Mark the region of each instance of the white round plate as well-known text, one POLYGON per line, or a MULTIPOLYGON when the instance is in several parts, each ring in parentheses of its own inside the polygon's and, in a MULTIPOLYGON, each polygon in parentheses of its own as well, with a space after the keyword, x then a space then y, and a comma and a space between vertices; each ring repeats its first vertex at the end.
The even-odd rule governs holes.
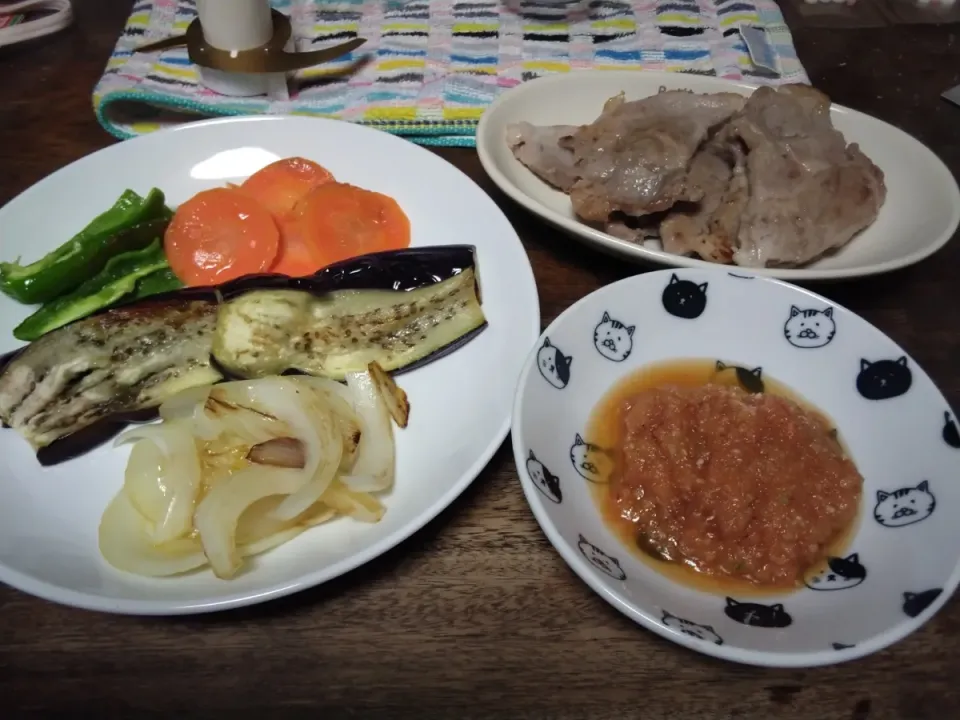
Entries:
MULTIPOLYGON (((217 580, 209 570, 178 578, 146 579, 113 570, 99 556, 96 536, 102 511, 121 486, 128 449, 105 447, 59 466, 41 469, 27 443, 11 429, 0 433, 0 581, 50 600, 91 609, 130 614, 176 614, 220 610, 275 598, 327 581, 374 558, 414 533, 460 495, 490 459, 507 435, 515 380, 540 328, 538 298, 531 267, 515 231, 491 199, 458 169, 423 148, 385 133, 342 122, 295 117, 209 120, 125 141, 77 161, 38 183, 0 210, 1 259, 31 261, 64 242, 128 188, 144 194, 153 186, 162 189, 173 206, 203 189, 239 181, 276 158, 299 155, 321 163, 343 181, 393 196, 410 217, 414 246, 469 244, 476 246, 487 327, 477 338, 447 357, 397 378, 413 406, 408 428, 396 431, 398 459, 395 489, 385 497, 386 515, 376 526, 342 518, 311 530, 254 561, 256 567, 229 581, 217 580)), ((31 310, 5 297, 0 298, 0 352, 19 345, 10 332, 31 310)))
POLYGON ((513 448, 525 495, 546 536, 574 571, 605 600, 641 625, 687 648, 728 660, 757 665, 798 667, 829 664, 865 656, 905 637, 938 611, 960 583, 960 527, 954 514, 960 509, 960 441, 957 417, 925 372, 896 344, 861 318, 817 295, 782 282, 713 268, 659 271, 631 277, 598 290, 569 308, 547 328, 526 363, 517 389, 512 432, 513 448), (795 592, 763 597, 726 597, 680 585, 636 557, 605 524, 588 489, 589 464, 594 448, 585 429, 594 407, 615 382, 651 363, 680 358, 716 359, 780 381, 831 417, 865 481, 857 527, 833 573, 795 592), (612 354, 607 346, 608 335, 616 347, 612 354))
MULTIPOLYGON (((477 147, 482 165, 495 183, 517 203, 575 238, 598 249, 636 262, 679 267, 703 267, 711 264, 694 258, 671 254, 616 238, 576 220, 568 196, 544 183, 518 161, 506 143, 506 127, 522 120, 538 125, 586 124, 596 119, 605 101, 623 91, 629 101, 655 95, 660 88, 692 90, 699 93, 730 92, 750 95, 756 86, 727 80, 682 73, 650 71, 581 71, 535 79, 503 93, 484 113, 477 129, 477 147)), ((936 252, 952 237, 960 222, 960 190, 950 171, 927 147, 893 126, 865 114, 833 104, 831 117, 848 142, 855 142, 883 171, 889 195, 876 221, 840 251, 801 268, 750 269, 753 274, 795 280, 832 280, 877 274, 914 264, 936 252)))

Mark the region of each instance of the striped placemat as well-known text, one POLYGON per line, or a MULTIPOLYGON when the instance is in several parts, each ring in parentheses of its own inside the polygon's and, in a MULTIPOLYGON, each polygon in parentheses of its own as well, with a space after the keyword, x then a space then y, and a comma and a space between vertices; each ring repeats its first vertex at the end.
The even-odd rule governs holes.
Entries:
POLYGON ((317 48, 358 36, 368 39, 359 50, 332 63, 296 73, 283 97, 232 98, 218 95, 199 84, 197 71, 182 48, 147 54, 132 52, 137 46, 184 31, 196 14, 193 0, 152 0, 137 2, 93 95, 98 120, 111 133, 122 139, 203 116, 250 114, 296 114, 329 117, 375 126, 423 144, 473 146, 476 123, 485 108, 504 90, 540 75, 587 69, 650 69, 697 73, 764 83, 807 82, 806 74, 797 58, 788 29, 774 0, 581 0, 575 2, 499 0, 277 0, 272 5, 291 18, 299 50, 317 48), (754 66, 740 32, 743 26, 759 27, 773 61, 773 70, 754 66))

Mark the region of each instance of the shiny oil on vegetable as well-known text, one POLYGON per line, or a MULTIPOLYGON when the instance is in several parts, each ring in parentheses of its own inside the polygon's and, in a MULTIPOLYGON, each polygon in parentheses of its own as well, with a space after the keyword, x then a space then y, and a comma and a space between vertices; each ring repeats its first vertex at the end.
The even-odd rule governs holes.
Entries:
POLYGON ((373 363, 367 370, 347 375, 345 384, 307 376, 261 378, 188 389, 170 398, 160 408, 161 423, 132 429, 117 438, 117 444, 133 443, 123 486, 103 514, 99 534, 100 553, 118 570, 146 576, 171 576, 209 566, 218 577, 229 580, 242 570, 245 559, 291 540, 308 528, 342 515, 363 522, 377 522, 386 510, 378 496, 394 484, 395 454, 391 407, 410 408, 405 396, 395 384, 379 382, 383 371, 373 363))

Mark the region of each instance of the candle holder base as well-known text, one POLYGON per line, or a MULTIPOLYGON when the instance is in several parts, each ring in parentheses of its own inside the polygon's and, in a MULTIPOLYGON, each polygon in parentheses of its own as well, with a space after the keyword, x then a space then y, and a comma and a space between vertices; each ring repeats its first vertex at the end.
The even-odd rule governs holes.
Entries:
POLYGON ((272 10, 273 34, 269 41, 258 47, 242 50, 232 50, 213 47, 206 41, 199 18, 194 19, 183 34, 147 44, 136 49, 136 53, 153 52, 186 45, 189 59, 199 68, 201 83, 220 94, 235 96, 273 95, 286 88, 287 73, 331 61, 351 52, 367 42, 361 37, 332 47, 303 52, 295 52, 291 23, 288 17, 276 10, 272 10))

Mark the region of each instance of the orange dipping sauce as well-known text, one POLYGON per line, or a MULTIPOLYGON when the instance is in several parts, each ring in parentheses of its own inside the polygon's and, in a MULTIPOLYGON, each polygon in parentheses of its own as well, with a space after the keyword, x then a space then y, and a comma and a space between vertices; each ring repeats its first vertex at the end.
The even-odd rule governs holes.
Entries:
POLYGON ((863 479, 841 445, 831 420, 796 397, 786 387, 754 371, 705 360, 683 360, 648 367, 618 383, 595 408, 588 432, 589 441, 612 451, 614 469, 607 483, 593 486, 595 498, 607 523, 634 553, 674 579, 716 593, 781 592, 801 587, 805 574, 817 568, 849 538, 858 515, 863 479))

